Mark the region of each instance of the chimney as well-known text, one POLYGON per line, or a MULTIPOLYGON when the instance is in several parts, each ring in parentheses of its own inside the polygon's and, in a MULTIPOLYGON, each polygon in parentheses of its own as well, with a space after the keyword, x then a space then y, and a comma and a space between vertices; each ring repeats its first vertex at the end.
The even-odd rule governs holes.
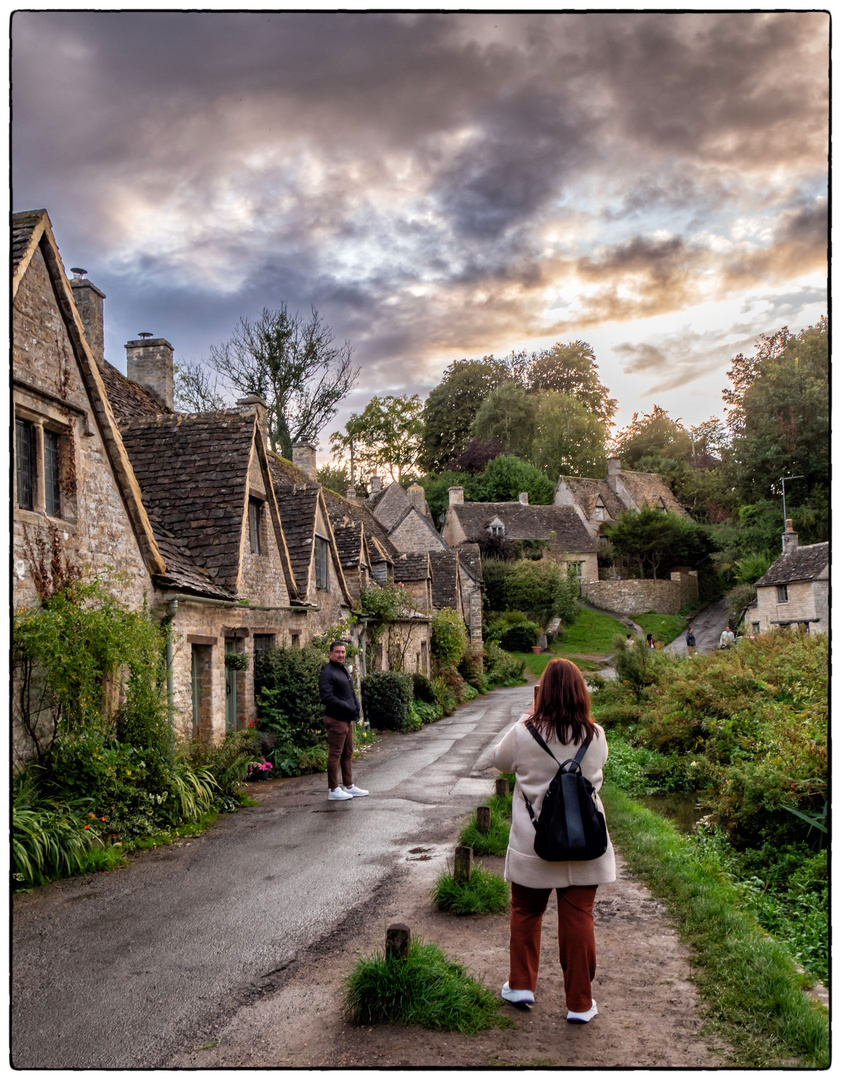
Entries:
POLYGON ((173 347, 165 338, 155 338, 148 334, 142 333, 139 338, 126 343, 127 365, 127 377, 136 382, 149 393, 168 411, 173 411, 174 392, 173 347))
POLYGON ((381 478, 377 476, 372 476, 370 482, 370 494, 372 495, 378 493, 382 490, 381 478))
POLYGON ((301 442, 293 445, 292 449, 293 459, 293 463, 306 477, 309 482, 317 482, 316 454, 316 448, 314 444, 307 442, 301 442))
POLYGON ((256 411, 257 417, 257 421, 264 443, 268 445, 268 429, 267 406, 265 400, 261 397, 257 395, 248 395, 236 401, 237 406, 256 411))
POLYGON ((608 468, 608 476, 615 475, 621 471, 622 471, 622 463, 620 457, 610 457, 607 462, 608 468))
POLYGON ((455 506, 453 505, 463 504, 464 500, 464 488, 459 486, 449 487, 449 506, 455 506))
POLYGON ((85 278, 87 271, 77 266, 70 269, 75 276, 70 282, 75 304, 83 323, 87 341, 97 362, 101 365, 104 360, 104 338, 103 305, 105 294, 85 278))
POLYGON ((418 484, 412 484, 407 490, 408 497, 417 510, 424 516, 429 516, 429 512, 425 497, 425 492, 422 486, 418 484))
POLYGON ((782 537, 782 550, 784 555, 792 552, 798 548, 799 544, 799 539, 798 534, 793 531, 793 524, 792 519, 786 519, 785 524, 785 531, 782 537))
POLYGON ((520 492, 518 496, 519 502, 524 505, 529 505, 529 499, 528 492, 520 492))

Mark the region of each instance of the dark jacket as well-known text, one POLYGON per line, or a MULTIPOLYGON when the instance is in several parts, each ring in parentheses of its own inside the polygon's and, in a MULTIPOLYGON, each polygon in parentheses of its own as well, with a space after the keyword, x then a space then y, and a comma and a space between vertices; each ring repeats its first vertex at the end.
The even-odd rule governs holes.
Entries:
POLYGON ((691 633, 687 633, 686 638, 686 644, 690 647, 695 647, 696 643, 695 635, 691 633))
POLYGON ((322 669, 319 676, 319 691, 321 701, 325 708, 325 715, 331 719, 354 722, 360 717, 360 710, 351 677, 344 665, 329 661, 322 669))

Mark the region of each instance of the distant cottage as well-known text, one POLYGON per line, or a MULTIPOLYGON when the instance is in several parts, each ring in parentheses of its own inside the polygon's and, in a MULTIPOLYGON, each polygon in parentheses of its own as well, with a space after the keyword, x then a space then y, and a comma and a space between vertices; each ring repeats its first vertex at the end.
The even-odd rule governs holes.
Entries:
POLYGON ((791 519, 787 519, 783 541, 783 553, 756 583, 757 600, 745 613, 746 626, 752 634, 765 633, 776 627, 797 626, 810 633, 824 632, 829 629, 829 546, 827 542, 800 547, 797 534, 793 531, 791 519))

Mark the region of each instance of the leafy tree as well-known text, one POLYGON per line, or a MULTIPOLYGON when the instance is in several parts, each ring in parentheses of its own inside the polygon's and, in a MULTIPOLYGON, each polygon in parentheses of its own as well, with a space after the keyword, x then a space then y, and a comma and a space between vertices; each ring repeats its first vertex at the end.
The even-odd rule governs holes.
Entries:
POLYGON ((646 569, 650 569, 652 578, 656 579, 658 570, 664 563, 669 567, 678 564, 687 564, 696 568, 708 556, 711 544, 703 528, 671 512, 664 513, 651 507, 637 511, 626 511, 613 522, 603 524, 601 531, 620 558, 638 566, 641 578, 645 576, 646 569))
POLYGON ((529 457, 535 425, 535 401, 518 382, 510 380, 502 383, 490 392, 480 406, 473 421, 472 432, 479 439, 500 444, 504 453, 529 457))
POLYGON ((449 505, 449 487, 463 487, 465 499, 475 501, 481 498, 479 493, 482 481, 480 476, 448 470, 438 474, 425 476, 420 480, 433 521, 440 527, 449 505))
POLYGON ((532 462, 552 479, 564 474, 582 477, 606 475, 605 434, 604 424, 576 397, 556 391, 547 391, 536 395, 537 409, 531 455, 532 462))
POLYGON ((495 439, 486 440, 475 438, 471 438, 462 450, 449 460, 449 469, 459 472, 478 474, 482 473, 490 461, 504 452, 502 445, 495 439))
POLYGON ((421 417, 423 407, 418 395, 405 395, 397 397, 389 395, 381 398, 374 395, 361 414, 351 414, 343 432, 333 432, 331 450, 341 461, 348 461, 351 478, 389 474, 397 483, 415 476, 414 470, 420 456, 423 428, 421 417))
POLYGON ((692 454, 692 440, 690 435, 680 423, 671 419, 667 411, 654 404, 652 413, 640 415, 635 412, 631 424, 616 435, 613 445, 613 454, 620 457, 624 463, 633 468, 640 459, 647 456, 656 455, 666 458, 688 461, 692 454))
POLYGON ((608 396, 609 391, 600 381, 593 348, 585 341, 577 340, 566 343, 559 342, 544 353, 534 356, 528 371, 529 388, 533 391, 555 391, 577 399, 592 414, 605 425, 613 419, 618 402, 608 396))
POLYGON ((491 391, 511 375, 506 361, 487 356, 481 360, 467 359, 455 361, 445 370, 441 383, 430 392, 423 409, 423 441, 420 464, 427 472, 438 471, 448 467, 449 460, 464 448, 470 437, 473 421, 480 406, 491 391))
MULTIPOLYGON (((284 302, 278 310, 264 309, 256 322, 244 317, 237 322, 230 340, 210 349, 209 364, 230 387, 244 394, 260 396, 267 403, 269 435, 272 449, 291 459, 293 443, 303 440, 315 440, 322 429, 336 413, 338 404, 356 384, 360 368, 352 364, 352 348, 347 341, 341 346, 333 345, 333 333, 313 306, 309 319, 290 313, 284 302)), ((194 403, 199 401, 200 379, 186 373, 179 381, 177 392, 181 399, 190 394, 194 403)), ((205 408, 215 408, 215 384, 207 383, 210 389, 205 408)))
POLYGON ((495 502, 516 501, 520 493, 528 492, 530 505, 547 505, 552 503, 554 494, 554 484, 532 464, 512 455, 501 455, 490 462, 481 478, 475 498, 479 501, 495 502))
POLYGON ((336 467, 331 465, 322 467, 317 470, 317 481, 327 489, 343 496, 345 495, 350 484, 350 478, 347 469, 342 467, 336 467))
POLYGON ((569 572, 561 565, 552 561, 540 561, 522 560, 511 565, 504 579, 504 595, 506 608, 528 613, 545 630, 553 618, 560 617, 565 624, 574 621, 577 609, 577 586, 569 572))
POLYGON ((226 408, 226 402, 218 387, 218 375, 212 372, 202 363, 188 362, 182 365, 175 366, 174 403, 177 410, 184 412, 200 412, 218 410, 226 408))

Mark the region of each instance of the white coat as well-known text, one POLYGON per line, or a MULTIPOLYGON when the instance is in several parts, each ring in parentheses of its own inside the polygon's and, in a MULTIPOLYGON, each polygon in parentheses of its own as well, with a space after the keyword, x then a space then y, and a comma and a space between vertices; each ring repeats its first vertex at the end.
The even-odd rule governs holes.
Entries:
MULTIPOLYGON (((560 744, 555 737, 545 740, 556 757, 557 763, 545 752, 532 736, 525 725, 531 715, 524 714, 492 751, 492 764, 501 771, 515 774, 512 820, 504 874, 506 880, 531 888, 560 888, 603 884, 614 881, 616 876, 614 850, 608 837, 608 850, 596 860, 549 862, 540 858, 534 851, 535 831, 523 797, 525 792, 538 818, 545 793, 560 764, 574 756, 581 743, 560 744)), ((603 780, 603 767, 609 755, 604 731, 596 724, 596 732, 581 762, 582 773, 598 792, 603 780)), ((597 794, 598 808, 604 812, 597 794)))

